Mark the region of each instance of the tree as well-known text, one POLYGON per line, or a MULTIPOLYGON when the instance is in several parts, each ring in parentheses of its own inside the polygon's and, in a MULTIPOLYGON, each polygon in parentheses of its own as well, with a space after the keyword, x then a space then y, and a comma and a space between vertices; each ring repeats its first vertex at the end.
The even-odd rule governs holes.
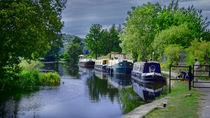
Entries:
POLYGON ((68 48, 67 53, 68 53, 68 57, 67 61, 70 62, 71 65, 76 65, 78 63, 79 59, 79 55, 84 53, 83 52, 82 42, 81 38, 77 37, 74 37, 68 48))
POLYGON ((119 32, 121 32, 121 27, 119 24, 118 30, 116 30, 115 25, 111 25, 113 26, 109 29, 109 42, 108 40, 109 44, 109 53, 113 51, 113 52, 117 52, 121 53, 122 50, 119 44, 122 42, 119 40, 119 32))
POLYGON ((85 43, 86 41, 86 46, 90 51, 90 55, 95 56, 96 58, 101 55, 106 55, 111 52, 121 52, 121 47, 119 45, 121 41, 119 39, 119 32, 117 32, 122 30, 121 29, 119 25, 118 31, 115 26, 116 25, 112 25, 112 26, 109 30, 107 29, 102 29, 102 26, 98 24, 94 24, 90 29, 90 33, 86 36, 85 43))
MULTIPOLYGON (((190 30, 191 34, 191 38, 192 37, 198 38, 203 37, 204 40, 208 40, 209 35, 206 30, 206 27, 210 24, 207 20, 207 18, 203 18, 202 14, 202 10, 197 10, 192 6, 188 7, 187 9, 183 8, 178 8, 178 0, 176 2, 172 1, 166 8, 166 6, 162 7, 157 3, 158 4, 152 4, 148 3, 136 8, 134 7, 131 9, 133 10, 128 12, 129 17, 126 20, 125 27, 124 31, 120 34, 120 38, 122 41, 121 46, 123 50, 123 52, 127 53, 132 54, 134 60, 143 60, 148 57, 151 56, 152 52, 154 51, 159 54, 164 52, 164 46, 161 51, 162 52, 157 52, 157 50, 153 48, 155 43, 153 43, 154 39, 164 30, 170 29, 171 27, 176 26, 178 27, 184 24, 187 26, 188 31, 190 30)), ((188 45, 191 43, 187 41, 188 45)))
POLYGON ((63 24, 61 21, 61 15, 62 11, 65 6, 66 0, 35 0, 37 1, 31 0, 17 0, 13 1, 9 0, 0 0, 0 33, 1 31, 0 40, 1 40, 0 47, 1 58, 0 59, 0 78, 4 78, 5 74, 8 70, 12 70, 17 67, 17 65, 20 61, 20 57, 27 59, 36 59, 45 54, 49 50, 51 45, 58 40, 62 39, 60 34, 63 24))
POLYGON ((192 31, 188 29, 187 25, 185 24, 183 24, 179 26, 173 26, 168 29, 164 30, 163 30, 158 34, 156 36, 153 43, 153 47, 155 51, 155 57, 157 58, 159 57, 160 59, 158 60, 161 60, 161 58, 163 55, 165 49, 168 45, 173 44, 178 44, 184 47, 185 48, 189 46, 190 45, 189 41, 190 42, 195 38, 192 35, 192 31))
POLYGON ((147 56, 151 51, 151 44, 153 41, 155 35, 154 28, 155 25, 153 25, 156 17, 161 10, 161 6, 158 4, 152 4, 148 3, 136 8, 135 7, 131 8, 134 10, 130 12, 128 12, 129 17, 127 18, 124 31, 120 34, 120 38, 122 42, 121 45, 122 50, 123 48, 123 52, 131 54, 136 61, 138 56, 139 60, 145 60, 147 56))
POLYGON ((194 63, 194 59, 197 58, 199 60, 200 64, 210 64, 210 59, 209 61, 210 55, 210 43, 209 41, 201 40, 203 39, 197 40, 199 39, 194 39, 191 43, 191 44, 186 50, 188 54, 187 57, 187 64, 189 65, 193 65, 194 63))
POLYGON ((180 57, 180 52, 183 51, 183 47, 177 44, 170 44, 172 45, 168 45, 165 49, 164 52, 167 56, 167 63, 166 64, 167 66, 172 65, 178 65, 178 64, 180 57))
POLYGON ((99 42, 101 36, 101 32, 102 26, 98 24, 93 24, 90 29, 90 31, 88 35, 86 36, 85 40, 86 46, 90 51, 91 55, 96 57, 96 59, 97 59, 99 52, 100 49, 99 42))

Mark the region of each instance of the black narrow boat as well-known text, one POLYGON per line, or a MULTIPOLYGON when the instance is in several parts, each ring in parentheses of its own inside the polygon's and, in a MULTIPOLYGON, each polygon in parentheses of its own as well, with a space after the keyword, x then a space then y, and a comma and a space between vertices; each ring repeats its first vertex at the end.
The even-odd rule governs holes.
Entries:
POLYGON ((163 75, 162 77, 160 65, 158 62, 154 62, 152 61, 150 62, 138 62, 134 63, 133 69, 132 72, 132 78, 142 83, 159 83, 159 82, 167 84, 166 83, 166 79, 163 75))
POLYGON ((80 55, 79 58, 80 58, 79 61, 78 65, 82 67, 90 68, 94 68, 95 63, 93 59, 86 59, 84 55, 80 55))

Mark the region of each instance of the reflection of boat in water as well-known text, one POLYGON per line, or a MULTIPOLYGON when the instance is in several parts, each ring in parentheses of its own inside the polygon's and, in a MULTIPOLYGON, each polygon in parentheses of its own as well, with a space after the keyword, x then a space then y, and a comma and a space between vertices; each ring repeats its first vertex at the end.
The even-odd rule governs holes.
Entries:
POLYGON ((150 84, 142 83, 134 79, 132 79, 133 90, 143 99, 146 101, 151 100, 152 100, 156 97, 159 97, 161 92, 162 91, 163 91, 164 84, 162 83, 156 83, 150 84))
POLYGON ((94 71, 95 76, 101 79, 107 79, 107 73, 102 72, 98 71, 94 71))
POLYGON ((115 74, 111 75, 108 75, 107 79, 108 77, 108 84, 112 86, 109 87, 113 87, 118 89, 119 90, 120 90, 124 88, 131 88, 132 86, 131 81, 131 77, 132 76, 128 75, 115 74))
POLYGON ((78 65, 82 67, 91 68, 93 68, 95 63, 93 59, 89 59, 85 58, 85 56, 84 55, 80 55, 79 58, 80 58, 79 61, 78 65))
POLYGON ((95 76, 101 79, 107 80, 108 82, 108 88, 118 88, 116 89, 120 90, 124 88, 131 88, 132 86, 131 80, 131 76, 130 75, 114 74, 111 75, 107 73, 98 71, 95 71, 95 76))
POLYGON ((132 78, 143 83, 160 83, 158 82, 162 83, 166 83, 166 79, 163 75, 162 77, 161 71, 160 64, 156 62, 136 62, 133 67, 132 74, 132 78))

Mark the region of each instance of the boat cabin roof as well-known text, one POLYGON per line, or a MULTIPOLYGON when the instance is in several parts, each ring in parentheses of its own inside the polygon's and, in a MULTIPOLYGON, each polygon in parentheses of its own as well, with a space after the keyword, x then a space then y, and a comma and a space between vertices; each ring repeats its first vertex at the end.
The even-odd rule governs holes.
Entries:
POLYGON ((148 61, 150 62, 135 62, 134 64, 133 71, 136 71, 144 73, 148 73, 152 72, 161 73, 160 63, 152 61, 148 61))

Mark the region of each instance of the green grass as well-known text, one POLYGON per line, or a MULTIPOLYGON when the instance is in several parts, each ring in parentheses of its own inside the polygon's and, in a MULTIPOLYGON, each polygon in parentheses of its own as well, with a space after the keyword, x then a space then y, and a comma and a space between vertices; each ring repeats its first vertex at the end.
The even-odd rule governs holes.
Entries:
POLYGON ((199 102, 198 99, 201 94, 194 88, 193 87, 191 91, 188 90, 188 83, 180 81, 176 81, 178 82, 175 82, 175 85, 172 89, 172 90, 171 94, 167 95, 169 96, 168 101, 167 107, 166 109, 158 110, 154 110, 150 113, 145 116, 145 118, 196 118, 200 117, 198 115, 199 102), (187 97, 185 95, 187 94, 191 94, 191 96, 187 97))

